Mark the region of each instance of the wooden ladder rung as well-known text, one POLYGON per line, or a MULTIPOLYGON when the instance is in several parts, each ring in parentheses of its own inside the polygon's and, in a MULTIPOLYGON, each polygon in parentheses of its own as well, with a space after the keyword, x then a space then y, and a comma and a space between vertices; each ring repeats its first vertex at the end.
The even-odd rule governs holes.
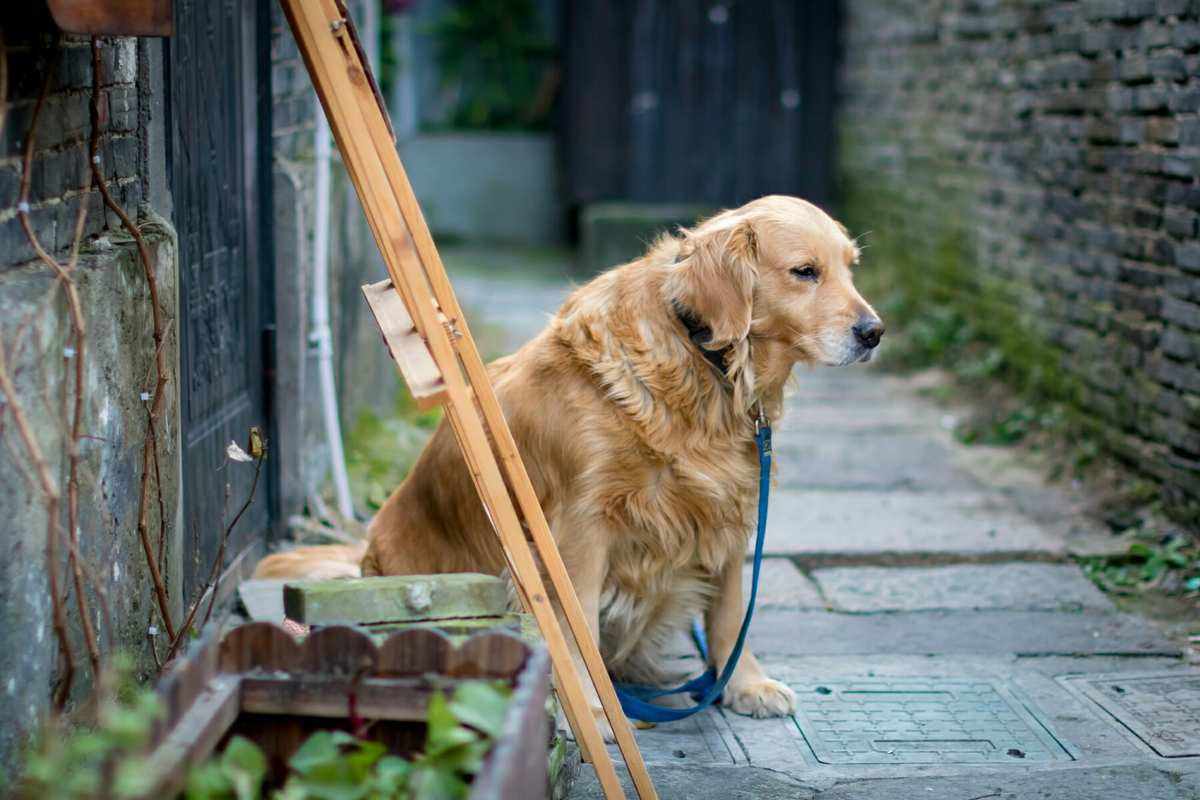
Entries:
POLYGON ((362 286, 362 291, 379 327, 390 355, 399 368, 411 392, 418 410, 426 410, 442 405, 446 400, 446 387, 441 371, 432 356, 426 343, 417 330, 400 295, 396 292, 391 280, 386 280, 362 286))

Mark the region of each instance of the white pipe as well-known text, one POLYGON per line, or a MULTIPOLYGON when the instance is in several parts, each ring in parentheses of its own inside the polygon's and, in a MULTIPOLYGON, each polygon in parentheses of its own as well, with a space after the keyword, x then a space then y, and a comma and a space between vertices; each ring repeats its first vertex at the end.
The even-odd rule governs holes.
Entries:
POLYGON ((331 184, 331 134, 318 100, 316 105, 315 158, 315 200, 313 249, 312 327, 308 342, 317 348, 318 374, 322 411, 338 510, 344 519, 354 519, 354 508, 350 491, 339 419, 338 402, 333 367, 333 352, 329 306, 329 243, 331 184))

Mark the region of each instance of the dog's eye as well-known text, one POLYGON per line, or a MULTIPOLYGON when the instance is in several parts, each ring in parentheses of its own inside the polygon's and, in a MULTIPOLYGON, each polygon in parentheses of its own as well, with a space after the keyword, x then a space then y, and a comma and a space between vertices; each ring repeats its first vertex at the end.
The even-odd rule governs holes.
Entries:
POLYGON ((800 280, 815 281, 819 278, 819 270, 813 265, 808 264, 791 268, 790 273, 800 280))

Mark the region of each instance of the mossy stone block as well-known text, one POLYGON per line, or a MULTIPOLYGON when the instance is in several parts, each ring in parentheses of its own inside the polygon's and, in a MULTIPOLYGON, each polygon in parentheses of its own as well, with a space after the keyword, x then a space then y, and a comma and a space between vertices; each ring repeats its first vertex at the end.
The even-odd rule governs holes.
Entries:
POLYGON ((284 586, 284 608, 288 618, 307 624, 373 624, 480 617, 495 617, 507 613, 507 583, 494 576, 471 573, 399 576, 295 582, 284 586))

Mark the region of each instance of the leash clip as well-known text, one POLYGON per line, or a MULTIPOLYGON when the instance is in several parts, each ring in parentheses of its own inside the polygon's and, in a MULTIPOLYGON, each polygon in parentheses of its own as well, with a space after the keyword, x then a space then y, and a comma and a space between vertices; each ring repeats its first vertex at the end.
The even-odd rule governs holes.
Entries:
POLYGON ((761 431, 765 428, 769 426, 769 421, 766 415, 764 407, 760 399, 759 401, 756 401, 756 417, 755 421, 756 427, 756 433, 761 431))

